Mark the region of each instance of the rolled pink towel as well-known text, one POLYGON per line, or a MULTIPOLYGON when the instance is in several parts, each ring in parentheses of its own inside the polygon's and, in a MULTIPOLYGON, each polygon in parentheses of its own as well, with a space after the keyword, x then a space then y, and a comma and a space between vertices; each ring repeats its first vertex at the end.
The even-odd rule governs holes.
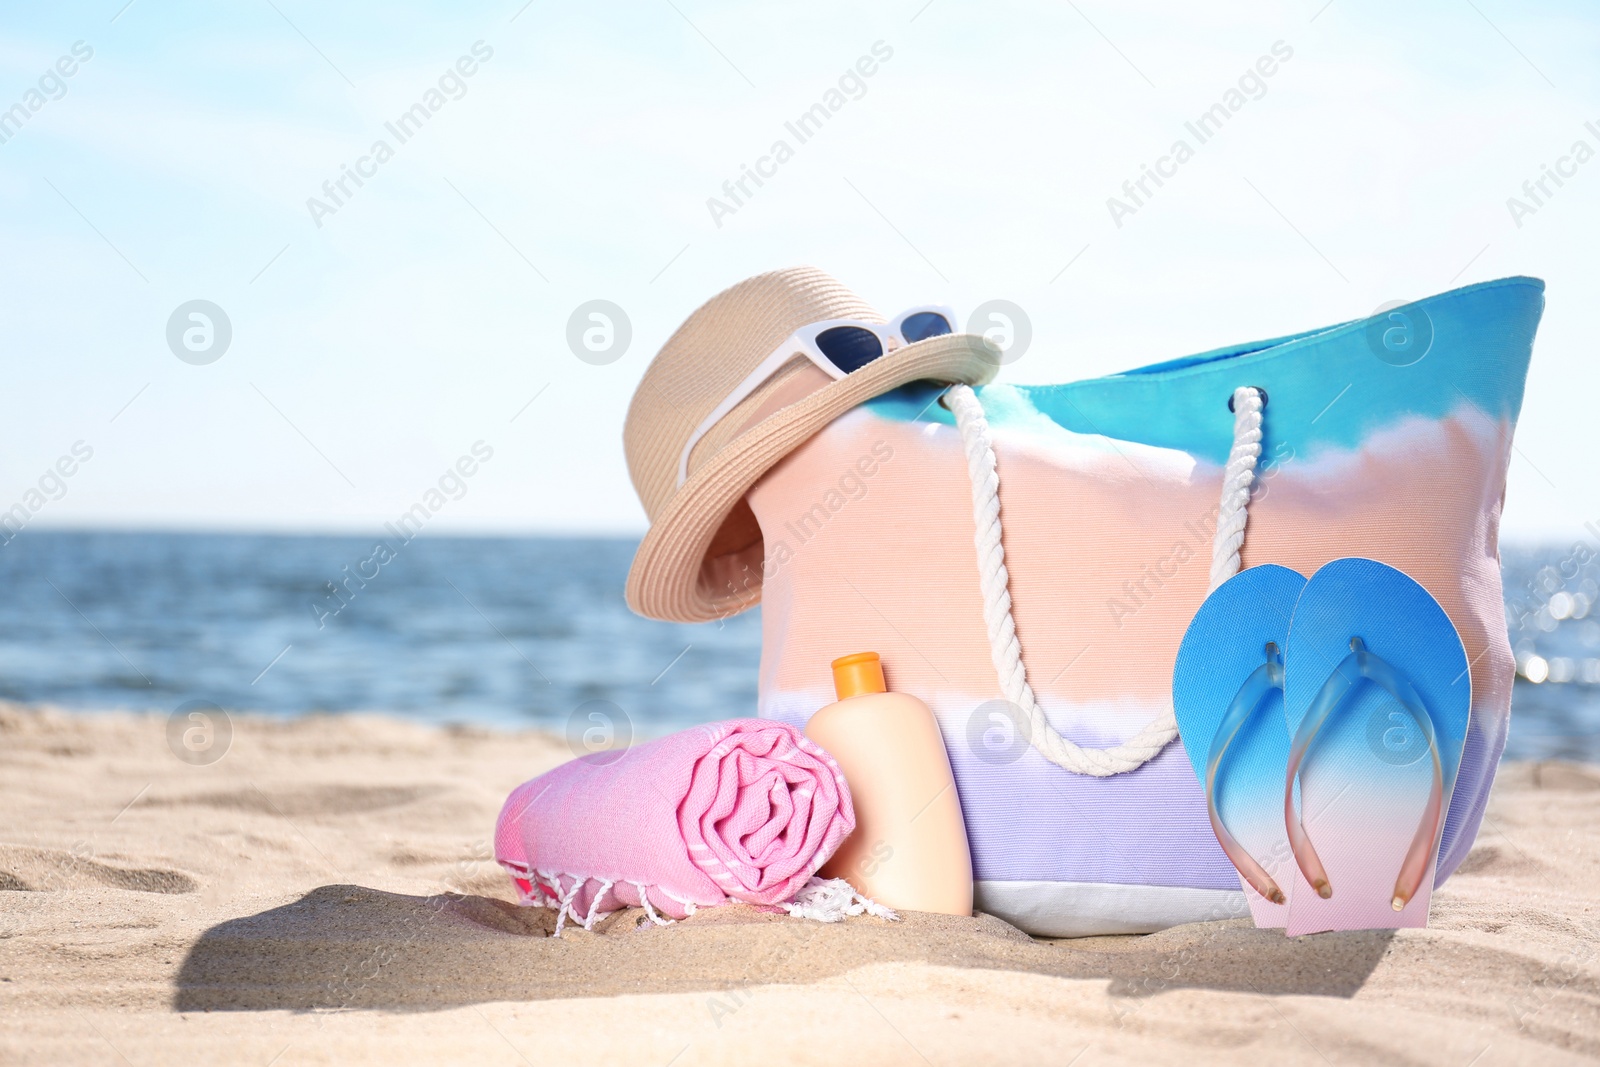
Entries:
POLYGON ((651 917, 683 918, 696 908, 736 900, 765 905, 789 900, 832 855, 856 824, 846 781, 833 758, 791 726, 768 719, 738 719, 697 727, 624 750, 579 757, 514 789, 498 819, 495 838, 496 860, 509 871, 525 903, 559 908, 558 927, 569 918, 585 926, 623 906, 644 906, 651 917))

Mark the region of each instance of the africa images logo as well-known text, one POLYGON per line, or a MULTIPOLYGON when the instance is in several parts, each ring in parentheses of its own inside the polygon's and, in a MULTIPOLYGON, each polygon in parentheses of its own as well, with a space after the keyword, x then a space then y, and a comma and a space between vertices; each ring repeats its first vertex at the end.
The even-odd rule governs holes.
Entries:
POLYGON ((894 49, 881 39, 871 45, 871 54, 862 56, 839 76, 835 87, 828 88, 819 100, 793 120, 784 123, 784 129, 794 140, 793 146, 784 138, 775 139, 766 154, 758 156, 753 167, 741 163, 741 175, 722 184, 724 199, 714 196, 707 199, 707 207, 713 222, 720 230, 725 216, 736 214, 754 194, 751 183, 758 189, 777 175, 779 167, 792 159, 796 153, 796 146, 803 145, 821 132, 825 124, 851 100, 860 100, 868 91, 867 80, 894 56, 894 49))
POLYGON ((80 39, 71 46, 70 55, 63 55, 37 79, 36 88, 29 88, 18 102, 0 112, 0 145, 9 142, 35 114, 39 112, 51 101, 60 100, 68 93, 68 79, 72 78, 94 55, 94 48, 80 39))
POLYGON ((1121 192, 1126 199, 1113 195, 1106 202, 1110 218, 1119 230, 1123 227, 1125 218, 1134 215, 1150 201, 1165 182, 1177 176, 1180 167, 1195 157, 1196 149, 1214 138, 1231 118, 1243 110, 1250 101, 1262 99, 1269 91, 1268 80, 1295 56, 1293 48, 1281 39, 1272 44, 1268 54, 1264 54, 1237 79, 1235 86, 1229 87, 1220 98, 1193 121, 1185 122, 1184 128, 1194 139, 1193 146, 1184 138, 1177 139, 1166 154, 1157 157, 1154 166, 1142 163, 1140 177, 1124 181, 1121 192))
POLYGON ((461 100, 468 92, 467 80, 479 71, 481 63, 487 63, 494 55, 493 48, 480 39, 471 46, 471 55, 463 55, 437 79, 436 85, 428 88, 419 99, 392 121, 384 123, 385 128, 395 141, 395 146, 381 138, 374 141, 366 154, 356 159, 354 166, 342 163, 339 176, 324 181, 322 188, 323 198, 312 196, 305 201, 311 218, 319 230, 323 225, 323 217, 337 213, 368 180, 378 175, 378 167, 394 158, 397 145, 403 145, 413 138, 434 115, 442 110, 450 100, 461 100))

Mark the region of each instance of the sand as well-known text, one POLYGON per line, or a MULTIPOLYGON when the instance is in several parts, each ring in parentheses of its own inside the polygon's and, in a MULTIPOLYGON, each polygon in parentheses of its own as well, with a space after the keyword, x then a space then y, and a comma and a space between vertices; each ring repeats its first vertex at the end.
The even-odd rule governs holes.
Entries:
POLYGON ((126 714, 83 715, 0 705, 0 1062, 53 1064, 467 1062, 482 1064, 623 1063, 683 1067, 700 1064, 1231 1063, 1561 1064, 1600 1058, 1600 824, 1600 768, 1559 763, 1505 765, 1475 851, 1435 898, 1429 930, 1284 937, 1239 921, 1191 925, 1148 936, 1038 942, 996 918, 908 915, 898 925, 865 916, 827 927, 743 906, 709 910, 670 928, 652 928, 633 910, 553 940, 548 912, 519 908, 487 845, 502 797, 519 782, 567 758, 564 742, 546 735, 425 727, 376 716, 311 717, 288 722, 238 715, 227 755, 207 766, 182 763, 168 747, 166 718, 126 714))

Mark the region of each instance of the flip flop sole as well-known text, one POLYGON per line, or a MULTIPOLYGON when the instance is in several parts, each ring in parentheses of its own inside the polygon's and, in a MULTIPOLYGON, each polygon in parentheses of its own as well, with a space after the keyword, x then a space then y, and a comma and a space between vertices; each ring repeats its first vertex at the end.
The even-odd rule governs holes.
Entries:
MULTIPOLYGON (((1212 782, 1217 815, 1241 848, 1288 897, 1294 884, 1295 871, 1283 818, 1282 799, 1290 740, 1285 723, 1281 690, 1260 685, 1241 696, 1241 691, 1267 661, 1266 648, 1271 643, 1280 655, 1286 647, 1292 614, 1306 579, 1289 568, 1268 564, 1245 569, 1212 592, 1199 609, 1182 639, 1174 670, 1173 702, 1183 744, 1203 789, 1211 776, 1208 765, 1219 744, 1227 745, 1212 782), (1237 733, 1218 735, 1226 720, 1237 733), (1240 726, 1236 715, 1242 712, 1249 714, 1240 726)), ((1255 889, 1241 870, 1241 884, 1258 928, 1284 928, 1288 914, 1288 903, 1274 903, 1255 889)))
POLYGON ((1444 812, 1448 808, 1470 715, 1472 682, 1462 642, 1444 610, 1422 586, 1399 570, 1369 559, 1347 558, 1329 562, 1311 577, 1297 602, 1287 644, 1284 706, 1291 742, 1289 795, 1284 801, 1284 817, 1293 839, 1296 819, 1313 854, 1309 861, 1298 843, 1287 935, 1330 930, 1425 927, 1444 812))

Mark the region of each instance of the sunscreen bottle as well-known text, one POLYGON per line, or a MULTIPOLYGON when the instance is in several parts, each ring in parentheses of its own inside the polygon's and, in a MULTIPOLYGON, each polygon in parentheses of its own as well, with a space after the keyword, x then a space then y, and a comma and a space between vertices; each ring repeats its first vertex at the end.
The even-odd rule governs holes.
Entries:
POLYGON ((970 853, 962 813, 943 739, 932 712, 923 702, 907 694, 888 692, 878 653, 864 652, 836 659, 832 667, 838 701, 816 712, 805 729, 806 735, 833 756, 844 773, 854 805, 856 828, 821 871, 821 876, 843 878, 865 895, 891 908, 970 916, 973 906, 973 882, 970 853))

